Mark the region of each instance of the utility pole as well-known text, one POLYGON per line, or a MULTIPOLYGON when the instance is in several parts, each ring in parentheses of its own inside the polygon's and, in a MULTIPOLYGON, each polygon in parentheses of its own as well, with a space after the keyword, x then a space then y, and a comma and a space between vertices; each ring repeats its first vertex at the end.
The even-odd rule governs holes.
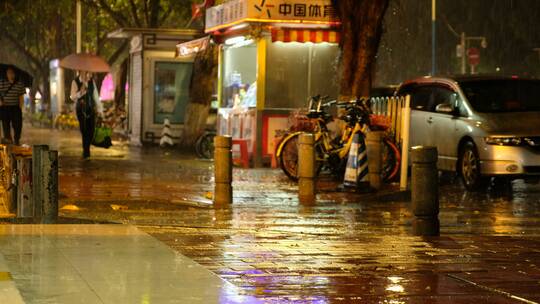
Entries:
POLYGON ((432 75, 433 77, 436 73, 436 0, 432 0, 432 75))
MULTIPOLYGON (((487 48, 487 41, 486 37, 482 36, 466 36, 465 32, 462 32, 460 37, 461 63, 461 73, 466 75, 467 71, 467 59, 468 55, 467 42, 470 41, 474 40, 476 41, 480 41, 480 45, 483 49, 487 48)), ((471 74, 475 74, 476 72, 476 67, 473 65, 471 65, 471 74)))
MULTIPOLYGON (((479 41, 480 45, 483 49, 487 48, 487 41, 486 37, 482 36, 471 36, 467 37, 466 33, 461 31, 461 35, 449 24, 447 20, 443 18, 443 20, 451 33, 460 40, 459 44, 457 46, 456 52, 458 59, 461 55, 461 74, 465 75, 467 72, 467 60, 469 56, 467 46, 467 42, 473 40, 479 41)), ((475 66, 471 64, 471 73, 474 74, 475 72, 475 66)))
POLYGON ((82 30, 81 26, 82 24, 81 20, 82 16, 82 12, 81 1, 77 0, 76 5, 76 53, 81 53, 82 51, 82 30))

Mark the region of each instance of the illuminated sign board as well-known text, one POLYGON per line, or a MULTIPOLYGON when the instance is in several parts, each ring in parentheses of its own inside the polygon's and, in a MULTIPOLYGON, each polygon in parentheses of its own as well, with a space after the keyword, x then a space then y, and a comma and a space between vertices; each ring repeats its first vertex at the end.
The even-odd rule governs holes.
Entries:
POLYGON ((245 21, 264 22, 319 23, 335 23, 337 19, 336 11, 332 5, 330 0, 232 0, 207 9, 206 16, 206 32, 223 28, 245 21))

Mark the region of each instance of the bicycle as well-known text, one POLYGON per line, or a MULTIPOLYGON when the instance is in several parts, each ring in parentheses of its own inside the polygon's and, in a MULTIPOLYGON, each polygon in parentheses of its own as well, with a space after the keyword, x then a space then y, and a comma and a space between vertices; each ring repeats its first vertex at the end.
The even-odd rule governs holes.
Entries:
MULTIPOLYGON (((369 130, 388 130, 388 126, 383 126, 372 123, 370 107, 367 100, 357 100, 346 103, 339 103, 332 101, 323 104, 324 97, 316 96, 311 99, 308 107, 309 111, 307 115, 314 123, 315 146, 317 165, 317 175, 326 167, 336 177, 343 178, 350 148, 352 145, 354 134, 359 133, 364 134, 369 130), (327 111, 333 105, 344 109, 346 114, 338 118, 347 124, 341 135, 333 139, 327 126, 334 118, 327 111)), ((291 180, 297 181, 298 146, 298 137, 306 131, 292 132, 280 142, 276 154, 281 168, 291 180)), ((383 169, 382 176, 384 181, 388 182, 395 178, 399 170, 400 160, 399 149, 388 132, 383 140, 383 169)))
POLYGON ((206 130, 197 140, 195 146, 195 150, 198 157, 204 159, 213 159, 214 157, 214 137, 216 136, 216 132, 212 130, 206 130))

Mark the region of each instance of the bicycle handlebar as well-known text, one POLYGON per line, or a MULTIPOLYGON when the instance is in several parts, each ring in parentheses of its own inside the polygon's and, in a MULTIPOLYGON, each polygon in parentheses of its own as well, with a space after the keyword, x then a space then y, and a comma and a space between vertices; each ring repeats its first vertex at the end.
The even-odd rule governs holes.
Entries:
POLYGON ((337 104, 337 100, 334 100, 330 101, 322 105, 322 107, 327 108, 325 107, 329 107, 335 104, 337 104))
POLYGON ((337 107, 341 108, 362 107, 369 110, 369 99, 361 98, 357 98, 348 102, 343 102, 341 103, 336 100, 332 100, 325 103, 321 102, 329 98, 329 96, 314 95, 309 101, 309 107, 310 111, 314 111, 319 112, 323 109, 336 105, 337 107), (315 104, 316 101, 316 106, 315 104))

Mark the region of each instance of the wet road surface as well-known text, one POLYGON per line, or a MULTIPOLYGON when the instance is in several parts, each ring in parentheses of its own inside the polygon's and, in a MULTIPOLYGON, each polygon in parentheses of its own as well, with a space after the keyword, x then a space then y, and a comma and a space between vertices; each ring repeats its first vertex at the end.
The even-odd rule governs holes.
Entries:
POLYGON ((60 184, 62 213, 64 217, 133 224, 237 286, 242 294, 255 296, 269 303, 530 303, 540 302, 540 187, 515 181, 510 191, 496 189, 481 193, 466 193, 458 183, 446 183, 441 188, 441 237, 427 238, 411 236, 409 204, 405 201, 379 200, 364 195, 330 192, 336 186, 327 180, 320 183, 324 190, 315 206, 301 206, 295 195, 295 185, 287 181, 279 171, 266 169, 248 170, 234 169, 235 203, 229 208, 214 209, 211 205, 212 177, 212 162, 194 160, 192 155, 171 150, 165 151, 156 148, 132 148, 118 143, 110 150, 94 149, 94 157, 89 161, 81 160, 77 133, 42 130, 27 130, 27 141, 35 143, 45 142, 60 148, 60 184))
POLYGON ((133 226, 125 225, 0 225, 0 269, 6 274, 0 282, 0 302, 8 304, 82 304, 153 303, 198 303, 203 304, 236 303, 260 303, 261 301, 249 296, 239 296, 237 288, 188 258, 173 251, 164 244, 133 226))

